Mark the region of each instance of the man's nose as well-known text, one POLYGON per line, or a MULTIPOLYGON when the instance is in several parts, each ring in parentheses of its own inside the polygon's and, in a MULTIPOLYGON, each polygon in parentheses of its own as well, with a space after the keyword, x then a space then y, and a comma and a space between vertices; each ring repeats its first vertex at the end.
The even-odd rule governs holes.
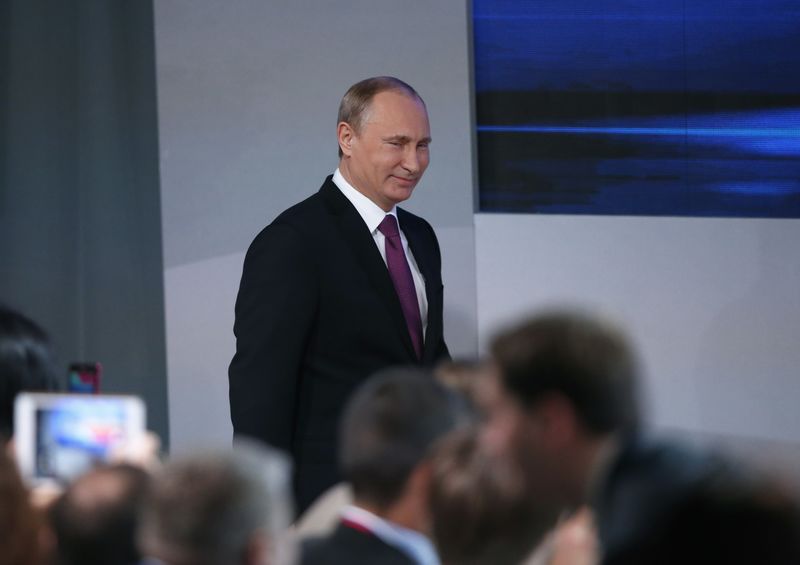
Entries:
POLYGON ((421 167, 421 162, 416 147, 410 146, 404 153, 404 158, 401 166, 411 174, 415 175, 419 174, 421 167))

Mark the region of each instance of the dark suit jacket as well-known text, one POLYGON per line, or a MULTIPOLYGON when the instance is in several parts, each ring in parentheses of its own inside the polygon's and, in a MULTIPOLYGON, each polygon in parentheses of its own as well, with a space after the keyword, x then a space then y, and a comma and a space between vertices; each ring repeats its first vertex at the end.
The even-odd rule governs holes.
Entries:
POLYGON ((641 555, 648 555, 652 544, 689 498, 709 479, 729 471, 729 464, 721 457, 676 443, 651 441, 640 438, 633 438, 624 442, 593 504, 600 542, 603 549, 602 565, 632 565, 642 562, 641 555))
POLYGON ((399 302, 386 266, 361 216, 328 176, 318 193, 285 211, 257 236, 247 252, 237 301, 234 331, 238 346, 229 370, 231 418, 236 436, 252 436, 291 453, 295 463, 295 488, 299 510, 305 509, 317 495, 340 480, 336 465, 338 421, 341 409, 353 390, 375 371, 391 366, 421 364, 429 367, 449 354, 443 337, 441 259, 437 239, 430 225, 424 219, 398 208, 398 220, 425 281, 428 304, 428 320, 422 361, 417 360, 399 302))
POLYGON ((387 544, 369 532, 363 532, 344 525, 340 524, 330 536, 322 538, 314 538, 304 541, 301 548, 301 554, 300 565, 416 565, 415 561, 399 550, 387 544))

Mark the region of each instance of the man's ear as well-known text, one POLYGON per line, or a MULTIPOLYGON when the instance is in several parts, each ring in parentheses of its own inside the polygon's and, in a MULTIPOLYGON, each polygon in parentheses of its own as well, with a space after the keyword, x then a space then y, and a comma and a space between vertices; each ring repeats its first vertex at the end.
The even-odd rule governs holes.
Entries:
POLYGON ((16 461, 16 446, 13 435, 6 443, 4 447, 8 456, 13 460, 16 461))
POLYGON ((554 449, 560 449, 572 443, 580 433, 580 425, 575 408, 571 401, 562 394, 558 393, 550 393, 541 398, 537 403, 535 411, 543 432, 542 436, 547 445, 554 449))
POLYGON ((337 134, 339 146, 344 156, 350 156, 352 151, 352 144, 355 137, 356 137, 355 132, 351 125, 346 122, 340 122, 337 127, 337 134))
POLYGON ((433 468, 429 459, 424 459, 418 463, 412 471, 407 481, 407 489, 412 489, 423 494, 426 498, 429 490, 433 474, 433 468))

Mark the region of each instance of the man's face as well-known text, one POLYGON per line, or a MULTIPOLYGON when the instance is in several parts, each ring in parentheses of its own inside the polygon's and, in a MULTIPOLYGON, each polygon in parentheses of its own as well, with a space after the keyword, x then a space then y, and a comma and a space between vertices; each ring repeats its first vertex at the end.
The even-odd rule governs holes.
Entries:
POLYGON ((526 408, 515 399, 504 387, 499 376, 495 376, 486 391, 484 398, 486 418, 481 437, 483 447, 503 465, 508 465, 521 476, 528 499, 544 513, 552 510, 554 517, 562 507, 563 475, 561 471, 559 453, 554 453, 552 445, 547 436, 547 431, 536 411, 526 408))
POLYGON ((426 110, 421 101, 405 93, 396 91, 384 91, 374 97, 366 114, 360 132, 353 131, 348 124, 339 124, 339 139, 344 155, 339 168, 350 183, 384 210, 388 211, 395 205, 408 199, 428 166, 429 158, 430 129, 426 110))

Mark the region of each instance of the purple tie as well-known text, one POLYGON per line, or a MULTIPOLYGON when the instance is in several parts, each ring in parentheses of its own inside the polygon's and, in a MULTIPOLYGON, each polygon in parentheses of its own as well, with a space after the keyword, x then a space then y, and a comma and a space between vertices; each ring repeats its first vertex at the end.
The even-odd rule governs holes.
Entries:
POLYGON ((422 358, 423 337, 421 320, 416 290, 410 269, 404 253, 396 218, 388 213, 378 228, 385 237, 385 247, 387 266, 402 308, 410 336, 418 359, 422 358))

